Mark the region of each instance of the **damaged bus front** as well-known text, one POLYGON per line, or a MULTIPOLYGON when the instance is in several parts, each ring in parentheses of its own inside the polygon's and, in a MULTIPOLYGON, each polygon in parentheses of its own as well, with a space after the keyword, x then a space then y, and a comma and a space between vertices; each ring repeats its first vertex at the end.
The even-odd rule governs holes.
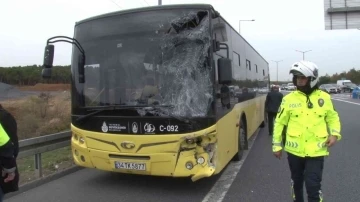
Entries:
MULTIPOLYGON (((118 12, 95 17, 76 23, 74 38, 56 37, 50 38, 45 51, 43 77, 50 77, 54 50, 52 43, 66 41, 73 44, 72 61, 72 137, 71 141, 73 155, 76 165, 110 171, 137 174, 182 177, 192 177, 193 181, 214 174, 216 167, 216 122, 214 98, 215 94, 214 86, 215 70, 212 62, 213 46, 211 35, 211 20, 214 16, 214 10, 187 6, 175 6, 138 9, 118 12)), ((224 59, 224 66, 229 65, 224 59)))

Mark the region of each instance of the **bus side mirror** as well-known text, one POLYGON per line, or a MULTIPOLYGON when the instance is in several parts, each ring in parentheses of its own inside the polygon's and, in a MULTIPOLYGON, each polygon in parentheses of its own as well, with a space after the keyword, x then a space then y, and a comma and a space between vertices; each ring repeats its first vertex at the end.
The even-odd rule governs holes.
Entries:
POLYGON ((53 64, 54 52, 54 45, 48 45, 45 47, 44 58, 43 64, 45 68, 51 68, 53 64))
POLYGON ((227 58, 219 58, 218 61, 218 78, 219 84, 231 84, 232 80, 232 67, 231 60, 227 58))
POLYGON ((54 45, 48 45, 45 47, 44 56, 43 64, 42 77, 45 78, 51 78, 51 69, 53 65, 54 51, 54 45))
POLYGON ((50 68, 43 68, 42 71, 42 77, 45 79, 50 79, 52 74, 52 69, 50 68))

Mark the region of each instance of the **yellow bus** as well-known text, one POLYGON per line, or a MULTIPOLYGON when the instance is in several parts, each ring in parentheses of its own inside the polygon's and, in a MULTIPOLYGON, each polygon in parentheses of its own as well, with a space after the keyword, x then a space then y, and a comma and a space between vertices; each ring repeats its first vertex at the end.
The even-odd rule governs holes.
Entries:
POLYGON ((269 89, 269 63, 209 4, 185 4, 149 7, 118 11, 90 18, 75 23, 74 37, 56 36, 47 40, 44 57, 43 78, 50 78, 54 54, 54 42, 67 42, 73 44, 71 65, 72 77, 71 100, 72 104, 71 143, 74 160, 78 166, 122 173, 159 176, 188 177, 194 181, 217 174, 232 160, 240 162, 244 150, 248 148, 248 140, 258 128, 264 126, 266 89, 269 89))

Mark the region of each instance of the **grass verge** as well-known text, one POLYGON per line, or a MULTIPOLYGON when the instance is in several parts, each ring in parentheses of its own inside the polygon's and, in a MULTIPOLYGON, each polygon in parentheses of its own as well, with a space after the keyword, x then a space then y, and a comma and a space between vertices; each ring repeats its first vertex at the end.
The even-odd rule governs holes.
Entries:
MULTIPOLYGON (((39 94, 15 99, 9 99, 1 102, 4 108, 14 116, 17 122, 18 128, 18 136, 20 140, 51 134, 70 129, 71 116, 70 112, 71 106, 70 92, 68 90, 69 88, 67 84, 36 84, 38 85, 19 88, 22 90, 35 90, 39 92, 39 94)), ((67 147, 43 153, 42 156, 42 178, 73 166, 74 165, 71 153, 70 145, 67 147)), ((38 179, 35 173, 35 159, 34 155, 29 157, 25 157, 17 160, 20 176, 20 185, 38 179)))
MULTIPOLYGON (((41 154, 42 172, 42 178, 47 176, 63 170, 69 168, 74 165, 74 164, 71 152, 71 146, 66 147, 55 150, 47 152, 41 154)), ((17 159, 18 167, 20 175, 20 180, 19 184, 21 185, 38 179, 38 177, 35 171, 35 156, 29 156, 31 157, 26 157, 19 159, 17 159)))

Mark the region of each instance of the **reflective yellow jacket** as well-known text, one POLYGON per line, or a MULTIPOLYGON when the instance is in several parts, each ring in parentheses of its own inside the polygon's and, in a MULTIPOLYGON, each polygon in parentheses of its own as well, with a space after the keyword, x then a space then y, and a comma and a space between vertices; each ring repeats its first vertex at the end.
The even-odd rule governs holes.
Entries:
POLYGON ((309 95, 309 99, 313 106, 309 108, 306 95, 299 91, 292 92, 285 96, 282 101, 275 120, 273 136, 273 145, 272 149, 274 153, 282 149, 282 133, 285 125, 287 127, 286 132, 285 151, 301 157, 310 156, 308 157, 325 156, 329 155, 326 144, 325 143, 328 138, 329 134, 337 137, 339 141, 341 138, 341 126, 338 114, 333 105, 329 94, 320 90, 316 90, 309 95))
POLYGON ((6 144, 10 139, 8 135, 2 126, 0 122, 0 147, 6 144))

